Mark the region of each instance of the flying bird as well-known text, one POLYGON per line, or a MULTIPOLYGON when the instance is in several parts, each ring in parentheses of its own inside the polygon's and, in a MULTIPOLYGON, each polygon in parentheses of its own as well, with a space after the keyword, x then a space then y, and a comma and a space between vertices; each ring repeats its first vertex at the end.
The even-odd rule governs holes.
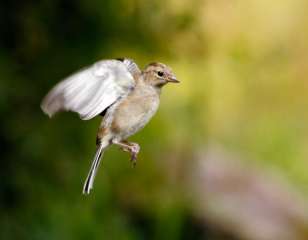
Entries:
POLYGON ((164 64, 156 62, 150 63, 141 71, 135 62, 131 59, 123 58, 124 59, 101 60, 88 67, 76 72, 53 87, 43 100, 41 104, 42 110, 50 117, 60 111, 70 111, 78 113, 82 120, 88 120, 98 116, 103 116, 102 120, 97 133, 96 142, 97 147, 93 161, 83 187, 83 194, 89 194, 93 186, 94 181, 100 162, 102 156, 107 147, 113 144, 120 146, 121 149, 130 153, 133 165, 135 165, 140 148, 139 144, 127 141, 127 138, 140 130, 146 125, 156 112, 159 107, 161 88, 168 83, 179 83, 179 82, 170 68, 164 64))

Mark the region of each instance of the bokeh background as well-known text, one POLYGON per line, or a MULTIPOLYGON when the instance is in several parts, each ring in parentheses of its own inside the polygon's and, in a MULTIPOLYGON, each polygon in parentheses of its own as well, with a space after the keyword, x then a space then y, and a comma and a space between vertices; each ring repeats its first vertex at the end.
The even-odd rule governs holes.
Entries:
POLYGON ((307 0, 249 0, 219 0, 215 1, 189 0, 143 1, 139 0, 69 1, 52 0, 26 1, 9 0, 0 2, 0 152, 1 156, 0 181, 0 239, 169 239, 252 240, 308 240, 308 213, 307 209, 308 189, 308 94, 308 7, 307 0), (115 57, 131 57, 142 67, 151 61, 160 61, 171 66, 182 84, 164 87, 160 110, 145 129, 131 138, 142 146, 137 167, 132 168, 127 154, 112 146, 106 153, 91 196, 82 196, 81 190, 95 150, 95 138, 100 118, 83 122, 74 113, 61 113, 51 120, 40 111, 40 101, 53 85, 73 72, 98 60, 115 57))

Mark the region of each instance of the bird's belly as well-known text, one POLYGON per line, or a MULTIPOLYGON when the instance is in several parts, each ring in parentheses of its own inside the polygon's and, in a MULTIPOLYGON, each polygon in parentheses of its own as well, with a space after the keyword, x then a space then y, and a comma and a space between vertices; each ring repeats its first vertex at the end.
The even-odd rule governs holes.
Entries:
POLYGON ((159 104, 159 100, 156 96, 151 96, 145 99, 137 97, 128 99, 120 104, 115 111, 113 120, 112 125, 112 131, 116 134, 119 139, 125 139, 134 134, 144 127, 146 125, 156 112, 159 104))

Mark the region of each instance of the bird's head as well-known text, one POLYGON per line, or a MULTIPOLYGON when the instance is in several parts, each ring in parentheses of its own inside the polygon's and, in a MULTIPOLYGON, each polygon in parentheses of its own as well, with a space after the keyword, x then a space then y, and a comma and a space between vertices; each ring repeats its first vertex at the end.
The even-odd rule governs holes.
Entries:
POLYGON ((147 65, 142 73, 143 75, 144 80, 147 84, 151 84, 152 86, 159 87, 159 88, 163 86, 168 83, 179 83, 179 82, 175 76, 170 68, 165 65, 161 63, 154 62, 147 65))

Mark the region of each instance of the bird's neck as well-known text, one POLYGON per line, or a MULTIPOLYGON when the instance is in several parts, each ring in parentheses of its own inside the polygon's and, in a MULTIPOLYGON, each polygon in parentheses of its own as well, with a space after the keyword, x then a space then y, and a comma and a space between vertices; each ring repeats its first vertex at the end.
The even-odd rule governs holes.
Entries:
POLYGON ((155 86, 152 85, 145 82, 143 78, 139 80, 136 84, 135 91, 140 92, 138 91, 153 93, 157 94, 158 96, 159 97, 161 93, 161 87, 155 86))

